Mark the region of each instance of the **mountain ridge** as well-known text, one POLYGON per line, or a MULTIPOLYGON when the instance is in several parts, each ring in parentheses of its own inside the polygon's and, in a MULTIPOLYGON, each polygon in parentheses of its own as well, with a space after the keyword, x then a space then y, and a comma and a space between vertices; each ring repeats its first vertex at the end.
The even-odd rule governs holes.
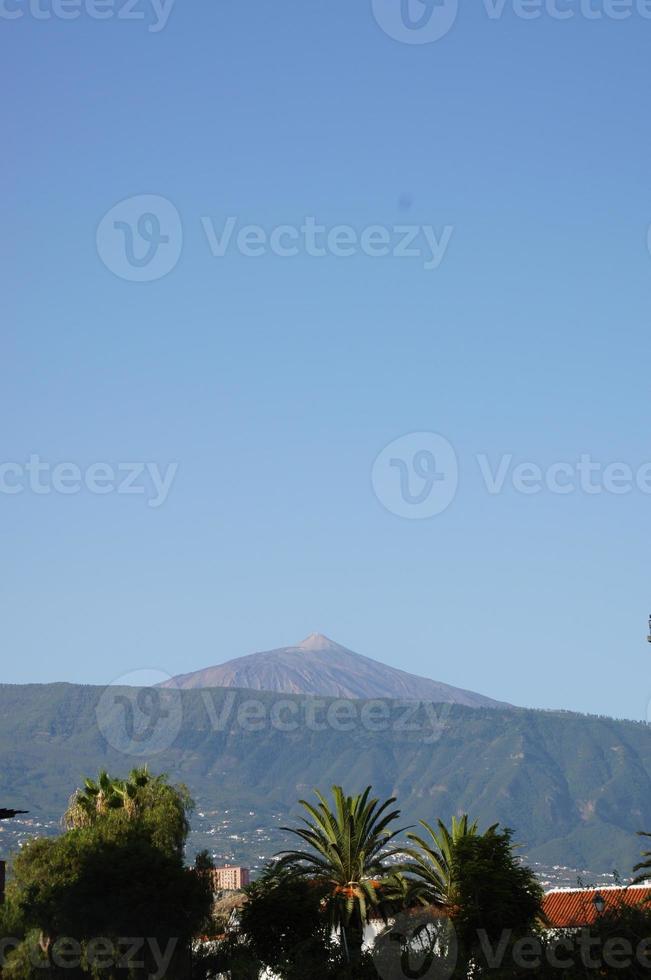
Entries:
MULTIPOLYGON (((138 763, 186 784, 197 803, 194 840, 203 848, 219 841, 218 850, 229 863, 246 863, 284 848, 277 829, 295 821, 297 799, 338 782, 354 793, 370 784, 379 796, 398 795, 405 824, 468 812, 485 827, 496 821, 511 827, 531 860, 597 872, 629 874, 643 847, 636 831, 651 829, 651 738, 647 724, 553 710, 469 708, 455 703, 435 712, 436 729, 432 724, 431 705, 421 701, 408 719, 404 703, 387 703, 384 725, 378 726, 371 702, 353 701, 349 712, 328 721, 328 700, 285 694, 283 714, 275 716, 279 702, 275 693, 259 692, 255 697, 261 708, 250 725, 251 691, 229 689, 169 691, 154 714, 150 698, 140 700, 137 687, 104 688, 61 683, 52 685, 0 685, 0 792, 12 806, 29 810, 34 821, 50 820, 55 833, 72 789, 101 768, 122 776, 138 763), (128 752, 130 720, 138 725, 144 739, 128 752), (273 841, 260 850, 259 829, 273 830, 273 841), (309 713, 319 703, 316 716, 309 713)), ((0 850, 9 844, 6 830, 0 837, 0 850)))

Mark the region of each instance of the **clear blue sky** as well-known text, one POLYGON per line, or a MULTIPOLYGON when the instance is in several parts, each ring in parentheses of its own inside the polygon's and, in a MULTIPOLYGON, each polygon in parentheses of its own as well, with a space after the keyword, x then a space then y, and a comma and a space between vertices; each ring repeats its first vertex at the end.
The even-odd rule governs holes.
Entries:
POLYGON ((53 463, 178 462, 178 475, 162 507, 127 494, 0 494, 2 682, 107 682, 134 669, 153 667, 173 674, 298 640, 314 629, 387 663, 516 703, 645 718, 651 693, 651 648, 643 641, 651 597, 648 494, 487 494, 474 457, 506 454, 544 466, 586 455, 637 467, 650 460, 651 329, 649 52, 651 20, 519 19, 508 4, 501 18, 491 20, 482 4, 463 3, 451 32, 434 43, 403 44, 382 31, 367 0, 176 3, 163 30, 151 32, 149 20, 38 19, 30 12, 1 24, 5 75, 3 181, 2 461, 23 463, 31 454, 53 463), (209 215, 219 229, 229 216, 269 229, 313 216, 328 227, 410 224, 455 228, 444 259, 434 271, 409 258, 211 254, 200 219, 209 215), (459 491, 447 511, 428 520, 407 520, 387 511, 374 494, 370 471, 383 446, 409 432, 443 433, 458 454, 459 491), (150 283, 115 276, 98 257, 95 233, 104 214, 124 198, 162 195, 180 212, 183 250, 171 273, 150 283))

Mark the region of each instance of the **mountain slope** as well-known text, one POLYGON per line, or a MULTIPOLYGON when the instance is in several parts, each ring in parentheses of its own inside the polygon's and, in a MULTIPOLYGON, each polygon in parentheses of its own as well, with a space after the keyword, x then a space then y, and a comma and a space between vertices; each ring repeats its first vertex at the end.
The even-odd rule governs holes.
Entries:
POLYGON ((441 703, 455 703, 473 707, 508 707, 503 703, 484 696, 402 671, 353 652, 320 634, 314 633, 297 645, 253 654, 218 665, 178 676, 161 686, 189 689, 230 687, 282 693, 316 695, 341 698, 370 699, 381 698, 419 700, 441 703))
MULTIPOLYGON (((288 843, 277 830, 296 819, 296 800, 339 781, 352 793, 372 784, 378 795, 398 795, 405 825, 468 811, 483 827, 497 820, 513 828, 529 859, 591 871, 629 874, 642 846, 637 830, 651 830, 651 731, 645 724, 556 712, 470 708, 458 705, 417 705, 413 713, 403 705, 390 705, 386 723, 378 725, 367 701, 350 701, 352 724, 329 723, 326 699, 257 693, 255 701, 262 709, 250 724, 251 691, 234 690, 162 691, 159 708, 134 688, 109 688, 111 711, 106 708, 107 692, 100 688, 60 684, 37 686, 0 686, 0 804, 28 810, 35 820, 59 818, 74 787, 101 767, 120 775, 142 762, 186 784, 197 803, 194 839, 222 854, 222 859, 256 864, 288 843), (122 751, 129 722, 135 722, 142 734, 137 757, 122 751), (273 712, 283 703, 282 725, 275 723, 273 712), (314 717, 307 709, 321 705, 314 717), (293 716, 285 707, 295 704, 293 716)), ((7 855, 11 821, 0 834, 0 857, 7 855)))

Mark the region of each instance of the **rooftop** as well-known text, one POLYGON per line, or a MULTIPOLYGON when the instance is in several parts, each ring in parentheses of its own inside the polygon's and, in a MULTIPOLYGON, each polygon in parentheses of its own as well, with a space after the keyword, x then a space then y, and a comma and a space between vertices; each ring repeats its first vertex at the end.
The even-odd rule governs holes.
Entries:
POLYGON ((623 906, 631 907, 651 901, 651 884, 628 886, 608 886, 597 888, 575 889, 557 889, 546 893, 543 900, 543 912, 550 928, 571 928, 592 925, 600 915, 615 911, 623 906), (603 913, 598 913, 594 903, 598 894, 604 901, 603 913))

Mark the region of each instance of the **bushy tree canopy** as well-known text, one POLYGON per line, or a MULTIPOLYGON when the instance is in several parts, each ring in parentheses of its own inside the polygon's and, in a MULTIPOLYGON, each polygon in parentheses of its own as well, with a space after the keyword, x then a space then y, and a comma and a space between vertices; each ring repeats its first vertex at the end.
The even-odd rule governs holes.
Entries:
MULTIPOLYGON (((103 774, 76 794, 65 819, 69 829, 58 838, 36 839, 26 845, 14 861, 6 906, 14 918, 13 925, 24 938, 22 947, 11 955, 4 973, 10 979, 45 975, 56 968, 57 948, 66 941, 81 949, 78 966, 68 966, 66 977, 90 973, 108 977, 125 975, 129 966, 118 967, 115 960, 128 954, 126 939, 142 942, 131 958, 131 973, 156 974, 156 949, 169 954, 181 977, 191 939, 208 915, 211 901, 209 882, 183 866, 183 850, 188 827, 187 814, 191 803, 185 789, 170 786, 164 777, 153 778, 143 773, 130 807, 107 803, 106 788, 126 785, 103 774), (34 936, 44 959, 44 966, 34 967, 34 936), (98 940, 104 941, 102 960, 92 954, 98 940), (96 805, 85 810, 80 800, 84 795, 96 805)), ((5 934, 11 923, 4 921, 5 934)))

